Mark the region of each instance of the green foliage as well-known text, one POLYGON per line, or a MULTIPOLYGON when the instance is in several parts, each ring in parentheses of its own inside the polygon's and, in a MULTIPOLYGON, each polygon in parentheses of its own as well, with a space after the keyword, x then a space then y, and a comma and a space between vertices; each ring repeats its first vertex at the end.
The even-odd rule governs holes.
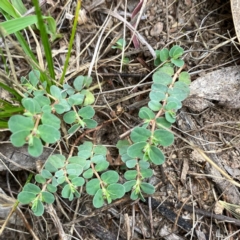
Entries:
MULTIPOLYGON (((118 49, 122 51, 124 50, 122 49, 124 49, 126 45, 126 41, 125 40, 121 38, 122 39, 120 39, 116 42, 114 46, 112 46, 112 49, 118 49)), ((123 55, 122 63, 125 65, 129 64, 130 61, 129 58, 128 58, 124 56, 123 55)))
POLYGON ((48 94, 46 89, 40 81, 40 71, 34 70, 29 73, 28 77, 29 79, 22 78, 22 85, 27 89, 26 97, 21 100, 22 105, 25 110, 23 115, 15 115, 10 118, 8 122, 8 126, 11 132, 12 132, 11 139, 12 144, 17 147, 22 147, 26 142, 28 145, 28 153, 34 157, 37 157, 41 155, 43 150, 43 144, 48 143, 53 144, 60 140, 61 136, 60 127, 61 121, 58 115, 54 114, 64 114, 63 118, 66 123, 72 125, 69 129, 68 133, 72 134, 81 128, 95 128, 97 125, 96 121, 91 118, 96 114, 92 106, 86 104, 86 103, 90 104, 94 101, 93 96, 90 91, 83 88, 90 85, 92 79, 85 77, 81 77, 82 81, 81 88, 79 82, 79 76, 74 82, 74 86, 77 86, 77 89, 73 88, 66 84, 65 84, 63 88, 52 85, 50 88, 50 95, 48 94))
MULTIPOLYGON (((174 46, 170 50, 166 49, 156 52, 157 57, 155 64, 160 65, 158 69, 153 75, 153 82, 149 95, 150 99, 148 106, 142 107, 139 111, 139 118, 143 120, 141 125, 132 129, 129 140, 119 140, 116 146, 125 165, 123 176, 125 180, 124 184, 119 183, 119 172, 109 167, 107 159, 107 148, 101 145, 95 145, 89 141, 85 141, 77 147, 77 154, 68 156, 60 154, 53 154, 47 160, 43 168, 35 177, 36 184, 29 183, 25 185, 22 191, 18 196, 18 200, 24 204, 30 204, 33 213, 38 217, 44 213, 44 204, 50 204, 54 202, 54 193, 58 192, 64 198, 71 200, 80 197, 80 190, 85 189, 87 194, 92 195, 92 202, 95 208, 100 208, 105 204, 121 198, 129 192, 132 200, 140 199, 144 201, 144 194, 154 194, 155 187, 146 181, 153 175, 152 166, 164 164, 165 158, 163 148, 171 145, 174 141, 174 135, 171 130, 171 125, 175 122, 177 112, 182 106, 181 102, 188 96, 189 92, 190 77, 188 73, 180 70, 174 75, 179 66, 183 66, 183 62, 180 58, 184 50, 178 46, 174 46)), ((60 127, 62 123, 66 125, 69 136, 79 130, 83 131, 87 128, 96 128, 97 122, 93 118, 95 114, 94 108, 90 105, 94 103, 94 96, 88 89, 92 82, 90 77, 79 76, 74 80, 72 85, 64 84, 62 86, 52 85, 47 92, 47 83, 40 81, 40 73, 35 70, 29 73, 28 79, 23 78, 22 83, 27 91, 21 102, 25 110, 23 115, 15 115, 10 118, 8 125, 12 133, 11 138, 12 145, 19 147, 27 143, 29 153, 37 158, 42 152, 44 143, 53 144, 61 139, 60 127)), ((118 41, 115 48, 122 49, 125 45, 125 41, 118 41)))

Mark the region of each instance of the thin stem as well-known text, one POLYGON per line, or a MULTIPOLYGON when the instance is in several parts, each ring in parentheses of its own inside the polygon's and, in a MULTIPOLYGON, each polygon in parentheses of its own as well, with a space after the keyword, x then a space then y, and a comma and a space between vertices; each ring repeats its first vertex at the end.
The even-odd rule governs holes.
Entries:
POLYGON ((67 70, 68 65, 71 53, 73 42, 74 40, 77 27, 77 24, 79 13, 81 6, 81 0, 78 0, 77 3, 76 11, 75 13, 74 22, 73 26, 70 40, 68 48, 68 51, 66 59, 64 66, 62 75, 60 80, 60 84, 63 84, 65 75, 67 70))

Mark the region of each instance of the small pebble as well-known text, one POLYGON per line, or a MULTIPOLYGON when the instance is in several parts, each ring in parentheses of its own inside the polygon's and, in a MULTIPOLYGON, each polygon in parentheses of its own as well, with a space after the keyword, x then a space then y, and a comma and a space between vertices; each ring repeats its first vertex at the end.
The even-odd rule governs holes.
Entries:
POLYGON ((150 32, 150 35, 153 36, 159 36, 163 29, 163 23, 161 22, 157 22, 153 27, 150 32))

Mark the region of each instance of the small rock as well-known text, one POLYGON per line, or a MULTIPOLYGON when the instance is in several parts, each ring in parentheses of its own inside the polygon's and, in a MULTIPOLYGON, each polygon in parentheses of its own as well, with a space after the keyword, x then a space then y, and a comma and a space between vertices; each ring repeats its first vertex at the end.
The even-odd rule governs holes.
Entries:
POLYGON ((150 35, 153 36, 159 36, 163 29, 163 23, 161 22, 157 22, 153 27, 150 32, 150 35))

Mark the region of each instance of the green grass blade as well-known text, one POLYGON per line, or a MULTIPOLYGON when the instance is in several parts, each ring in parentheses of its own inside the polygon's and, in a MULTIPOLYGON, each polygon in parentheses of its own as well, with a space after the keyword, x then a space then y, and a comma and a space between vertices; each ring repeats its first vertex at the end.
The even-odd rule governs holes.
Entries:
POLYGON ((81 6, 81 0, 78 0, 75 14, 74 22, 73 26, 70 40, 68 48, 68 51, 66 59, 64 66, 62 75, 60 80, 60 84, 63 84, 65 75, 67 70, 68 65, 71 53, 73 43, 75 36, 77 26, 77 22, 79 13, 81 6))
POLYGON ((0 126, 1 130, 3 128, 8 128, 8 124, 7 121, 1 120, 0 121, 0 126))
POLYGON ((15 18, 17 18, 21 16, 17 13, 16 12, 12 4, 7 0, 1 0, 0 8, 6 12, 6 13, 15 18))
MULTIPOLYGON (((52 79, 55 79, 55 75, 53 61, 51 49, 50 44, 48 38, 47 32, 44 24, 43 19, 39 5, 39 4, 38 0, 33 0, 33 3, 35 7, 35 11, 37 16, 38 22, 38 26, 40 31, 40 35, 44 49, 45 54, 48 66, 48 68, 50 75, 52 79)), ((50 80, 48 80, 48 84, 51 86, 52 84, 50 80)))
POLYGON ((27 11, 27 10, 24 5, 22 1, 23 0, 11 0, 12 4, 18 12, 22 15, 26 13, 27 11))
POLYGON ((0 87, 7 91, 13 95, 15 96, 16 100, 20 102, 22 98, 22 96, 16 91, 12 88, 0 82, 0 87))
POLYGON ((33 24, 37 23, 37 17, 34 15, 29 15, 31 16, 22 17, 5 21, 5 22, 0 23, 0 28, 1 26, 4 30, 4 36, 6 36, 19 31, 26 28, 27 27, 33 24))

